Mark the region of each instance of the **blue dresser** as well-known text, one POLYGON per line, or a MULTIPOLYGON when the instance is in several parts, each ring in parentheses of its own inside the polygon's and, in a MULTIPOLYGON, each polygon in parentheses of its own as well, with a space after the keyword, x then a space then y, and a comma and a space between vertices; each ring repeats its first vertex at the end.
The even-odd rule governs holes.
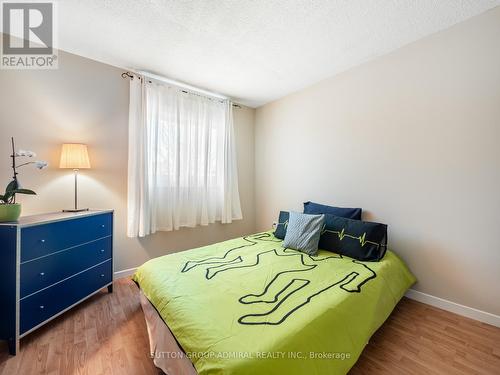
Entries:
POLYGON ((22 217, 17 223, 0 223, 0 339, 8 340, 10 353, 15 355, 19 348, 19 339, 76 305, 105 287, 112 293, 113 267, 113 211, 90 211, 75 213, 55 213, 22 217))

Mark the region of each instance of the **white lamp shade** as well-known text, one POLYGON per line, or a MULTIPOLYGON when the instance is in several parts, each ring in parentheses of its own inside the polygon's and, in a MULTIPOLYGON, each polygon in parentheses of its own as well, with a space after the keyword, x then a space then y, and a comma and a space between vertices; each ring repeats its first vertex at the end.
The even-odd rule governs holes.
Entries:
POLYGON ((67 144, 63 144, 62 147, 59 168, 82 169, 86 169, 90 168, 90 163, 87 149, 87 145, 83 144, 76 144, 71 143, 67 144))

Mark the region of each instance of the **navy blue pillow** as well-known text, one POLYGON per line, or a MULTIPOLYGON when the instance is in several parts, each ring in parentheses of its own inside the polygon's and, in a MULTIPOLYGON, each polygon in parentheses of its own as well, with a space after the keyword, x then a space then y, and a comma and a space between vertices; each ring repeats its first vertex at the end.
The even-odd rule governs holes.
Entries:
POLYGON ((304 208, 303 213, 308 214, 329 214, 334 215, 340 217, 348 218, 356 220, 361 220, 362 208, 346 208, 330 206, 320 204, 308 201, 309 202, 304 202, 304 208))
POLYGON ((275 237, 283 240, 285 237, 289 219, 289 212, 284 211, 280 211, 279 217, 274 234, 275 237))
POLYGON ((378 261, 383 258, 387 249, 387 225, 378 223, 349 219, 327 214, 325 216, 325 227, 320 238, 319 248, 330 251, 363 261, 378 261))

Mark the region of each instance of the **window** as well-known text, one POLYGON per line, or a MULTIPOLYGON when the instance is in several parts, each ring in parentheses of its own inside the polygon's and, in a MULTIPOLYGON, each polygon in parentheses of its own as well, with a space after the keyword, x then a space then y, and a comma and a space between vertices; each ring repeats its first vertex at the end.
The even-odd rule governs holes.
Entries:
POLYGON ((148 235, 159 230, 171 230, 186 226, 206 225, 218 221, 229 224, 233 220, 242 218, 238 189, 236 158, 234 143, 232 104, 228 101, 224 101, 182 91, 177 88, 154 82, 133 78, 130 89, 128 192, 128 235, 132 237, 148 235))

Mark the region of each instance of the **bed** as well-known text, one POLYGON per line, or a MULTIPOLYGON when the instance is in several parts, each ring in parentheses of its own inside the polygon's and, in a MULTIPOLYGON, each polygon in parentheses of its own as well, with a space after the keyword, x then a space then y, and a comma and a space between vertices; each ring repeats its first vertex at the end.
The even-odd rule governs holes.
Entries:
POLYGON ((386 319, 415 279, 401 259, 389 250, 380 262, 364 262, 322 250, 315 256, 284 248, 272 232, 264 232, 153 259, 139 267, 133 278, 141 289, 142 303, 149 331, 152 356, 156 365, 169 375, 192 374, 345 374, 353 366, 371 336, 386 319))

